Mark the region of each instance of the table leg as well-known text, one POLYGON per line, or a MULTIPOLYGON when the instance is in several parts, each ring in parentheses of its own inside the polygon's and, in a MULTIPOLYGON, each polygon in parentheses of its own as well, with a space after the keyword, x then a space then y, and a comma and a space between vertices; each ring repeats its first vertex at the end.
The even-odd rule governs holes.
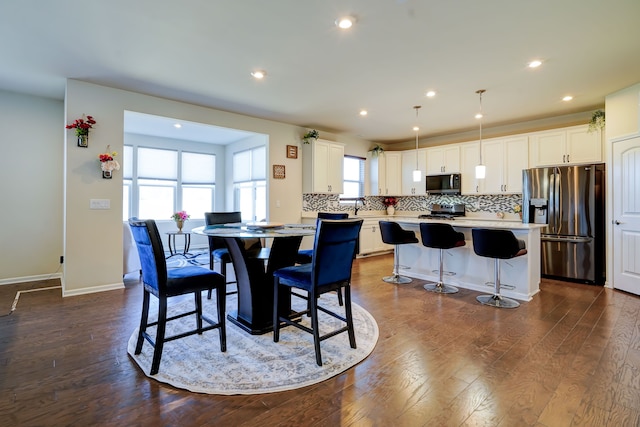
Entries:
MULTIPOLYGON (((238 297, 238 309, 236 313, 229 313, 228 319, 232 322, 251 334, 263 334, 269 332, 273 329, 273 272, 277 269, 294 264, 302 238, 300 235, 295 237, 282 237, 274 239, 271 249, 266 271, 262 259, 248 257, 246 253, 242 239, 236 238, 225 238, 235 271, 237 281, 238 297)), ((280 292, 279 299, 280 313, 291 312, 290 292, 280 292)))

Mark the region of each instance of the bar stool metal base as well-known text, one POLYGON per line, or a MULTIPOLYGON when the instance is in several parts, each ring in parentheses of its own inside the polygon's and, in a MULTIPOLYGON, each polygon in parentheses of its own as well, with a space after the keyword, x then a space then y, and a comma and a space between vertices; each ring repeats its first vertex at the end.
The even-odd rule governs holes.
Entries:
POLYGON ((453 294, 459 292, 459 289, 453 286, 445 284, 441 282, 431 282, 433 283, 423 285, 423 288, 428 291, 436 293, 447 294, 453 294))
POLYGON ((520 306, 520 303, 512 299, 503 297, 500 295, 481 295, 476 297, 477 301, 484 305, 492 306, 498 308, 516 308, 520 306))
POLYGON ((411 283, 412 279, 407 277, 396 274, 392 274, 394 275, 383 277, 382 281, 383 280, 385 282, 395 284, 404 284, 411 283))

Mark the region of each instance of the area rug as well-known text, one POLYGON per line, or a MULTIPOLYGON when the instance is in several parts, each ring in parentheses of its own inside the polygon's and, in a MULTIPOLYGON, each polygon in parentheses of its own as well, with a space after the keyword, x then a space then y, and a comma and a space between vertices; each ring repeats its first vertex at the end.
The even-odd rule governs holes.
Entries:
MULTIPOLYGON (((227 320, 227 352, 221 353, 219 343, 219 330, 214 330, 165 343, 159 372, 149 378, 194 392, 225 395, 242 394, 260 394, 295 389, 322 382, 356 365, 372 352, 378 339, 378 326, 372 315, 359 305, 352 303, 357 349, 350 348, 347 334, 343 333, 320 342, 324 366, 320 367, 316 364, 312 335, 291 326, 281 329, 279 342, 274 344, 272 332, 262 335, 250 335, 227 320)), ((128 343, 128 353, 147 376, 150 370, 152 355, 152 347, 146 340, 140 355, 133 355, 138 332, 137 328, 132 334, 128 343)), ((178 331, 194 327, 196 319, 191 316, 168 323, 166 333, 172 335, 178 331)), ((321 334, 341 326, 341 322, 321 312, 319 319, 321 334)), ((344 308, 338 306, 335 292, 321 296, 320 304, 344 314, 344 308)), ((203 296, 204 312, 215 320, 215 297, 209 301, 203 296)), ((194 306, 193 299, 189 299, 169 307, 172 312, 194 306)), ((227 313, 237 308, 236 295, 227 295, 227 313)), ((294 310, 300 310, 306 305, 305 301, 294 297, 292 303, 294 310)), ((157 313, 157 299, 153 298, 150 313, 157 313)), ((301 323, 309 325, 311 319, 304 315, 301 323)), ((153 336, 155 329, 149 329, 153 336)))

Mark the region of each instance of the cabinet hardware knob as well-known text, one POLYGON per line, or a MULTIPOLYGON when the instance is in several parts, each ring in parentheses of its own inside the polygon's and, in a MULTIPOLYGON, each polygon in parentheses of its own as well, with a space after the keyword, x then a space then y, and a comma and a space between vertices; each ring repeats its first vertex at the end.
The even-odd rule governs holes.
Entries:
POLYGON ((616 220, 613 222, 617 225, 623 224, 624 223, 617 220, 616 220))

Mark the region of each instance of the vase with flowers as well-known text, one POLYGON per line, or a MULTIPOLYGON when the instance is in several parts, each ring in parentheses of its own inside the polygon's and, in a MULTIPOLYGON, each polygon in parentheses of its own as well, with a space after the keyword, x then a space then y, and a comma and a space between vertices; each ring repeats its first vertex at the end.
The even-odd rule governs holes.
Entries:
POLYGON ((189 216, 186 211, 181 211, 174 213, 171 218, 175 221, 179 232, 182 232, 182 229, 184 225, 184 221, 188 220, 190 218, 190 214, 189 216))
POLYGON ((319 133, 318 131, 314 129, 309 131, 303 135, 302 141, 304 144, 308 144, 312 141, 316 141, 319 137, 319 133))
POLYGON ((99 154, 99 159, 102 171, 102 175, 104 179, 112 179, 112 170, 119 170, 120 166, 118 162, 113 158, 117 156, 117 152, 113 151, 110 151, 110 146, 107 146, 107 152, 99 154))
POLYGON ((519 214, 520 219, 522 219, 522 206, 520 204, 516 204, 514 207, 514 212, 519 214))
POLYGON ((396 197, 390 196, 392 197, 386 197, 383 199, 383 203, 386 208, 387 214, 388 215, 394 215, 395 212, 395 208, 398 202, 396 197))
POLYGON ((71 124, 66 125, 66 129, 74 129, 77 136, 77 143, 78 147, 88 148, 88 139, 89 129, 92 129, 96 122, 92 116, 86 116, 83 114, 82 118, 76 120, 71 124))

